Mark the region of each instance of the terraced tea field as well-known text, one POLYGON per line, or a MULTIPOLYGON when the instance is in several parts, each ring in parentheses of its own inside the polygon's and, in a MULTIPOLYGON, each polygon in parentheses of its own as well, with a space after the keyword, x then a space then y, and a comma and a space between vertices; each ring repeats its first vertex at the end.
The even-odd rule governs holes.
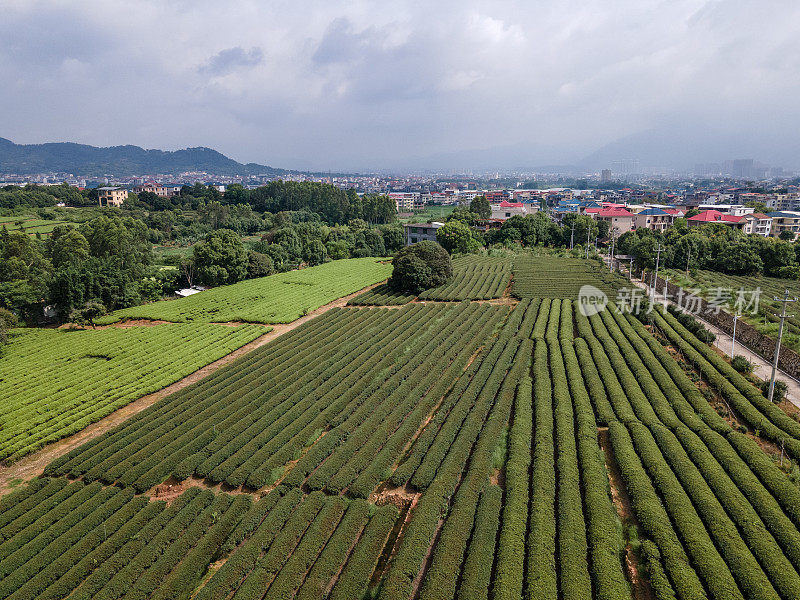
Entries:
MULTIPOLYGON (((800 597, 800 488, 788 475, 800 455, 800 423, 765 400, 753 384, 667 314, 656 312, 652 326, 610 308, 587 319, 571 298, 525 297, 517 303, 445 302, 410 303, 399 308, 349 307, 331 309, 137 414, 116 428, 53 460, 41 477, 0 500, 0 598, 109 598, 461 600, 687 598, 787 600, 800 597)), ((538 274, 533 261, 514 264, 525 291, 532 295, 559 265, 551 259, 538 274)), ((572 286, 602 279, 592 266, 563 262, 572 286)))
MULTIPOLYGON (((686 290, 707 300, 720 302, 720 307, 731 314, 736 314, 737 310, 743 313, 742 318, 769 337, 777 338, 777 333, 781 304, 774 299, 784 297, 785 290, 789 290, 791 298, 800 297, 800 282, 772 277, 752 277, 729 275, 718 272, 701 270, 689 275, 682 271, 667 269, 660 277, 668 277, 670 282, 679 285, 686 290), (751 306, 750 302, 754 299, 752 292, 758 290, 757 303, 751 306), (740 290, 744 292, 740 300, 739 296, 740 290), (741 304, 737 308, 737 301, 741 304)), ((789 316, 786 321, 783 343, 796 351, 800 351, 800 317, 794 314, 789 304, 789 316)))
POLYGON ((49 443, 76 432, 137 398, 165 387, 246 344, 267 331, 264 327, 256 325, 233 327, 205 324, 161 324, 150 327, 116 328, 71 331, 62 329, 16 329, 0 361, 2 372, 0 378, 0 428, 0 460, 15 460, 49 443))
POLYGON ((509 285, 511 276, 511 262, 509 258, 497 257, 465 256, 453 259, 453 276, 446 284, 424 291, 417 296, 395 292, 386 285, 378 286, 350 300, 349 304, 355 306, 365 306, 374 305, 379 306, 402 305, 412 301, 418 296, 418 300, 440 301, 487 300, 503 297, 509 285))
POLYGON ((628 285, 626 280, 617 274, 612 274, 599 261, 570 258, 550 257, 531 257, 521 256, 514 260, 512 294, 519 298, 560 298, 576 300, 582 286, 591 285, 606 293, 612 301, 616 296, 619 287, 628 285))

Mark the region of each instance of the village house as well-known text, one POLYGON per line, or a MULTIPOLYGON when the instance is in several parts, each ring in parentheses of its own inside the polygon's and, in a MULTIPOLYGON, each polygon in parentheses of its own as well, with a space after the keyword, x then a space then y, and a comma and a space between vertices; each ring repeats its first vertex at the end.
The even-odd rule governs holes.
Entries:
POLYGON ((127 199, 128 193, 127 189, 118 187, 99 187, 97 189, 99 204, 101 206, 107 206, 120 207, 125 201, 127 199))

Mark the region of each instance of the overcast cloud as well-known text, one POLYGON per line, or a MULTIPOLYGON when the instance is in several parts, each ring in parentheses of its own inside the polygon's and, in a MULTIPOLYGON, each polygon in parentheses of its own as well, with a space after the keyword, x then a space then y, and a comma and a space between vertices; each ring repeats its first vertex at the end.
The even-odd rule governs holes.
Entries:
POLYGON ((680 135, 679 147, 724 131, 725 147, 705 149, 707 160, 724 160, 723 152, 752 152, 753 157, 799 167, 792 145, 800 122, 800 4, 794 0, 561 0, 469 2, 195 1, 152 2, 0 0, 0 135, 19 143, 74 141, 99 145, 133 144, 166 150, 205 144, 238 160, 291 168, 358 169, 421 167, 515 167, 578 161, 609 142, 647 130, 680 135), (739 136, 742 147, 730 148, 730 138, 739 136))

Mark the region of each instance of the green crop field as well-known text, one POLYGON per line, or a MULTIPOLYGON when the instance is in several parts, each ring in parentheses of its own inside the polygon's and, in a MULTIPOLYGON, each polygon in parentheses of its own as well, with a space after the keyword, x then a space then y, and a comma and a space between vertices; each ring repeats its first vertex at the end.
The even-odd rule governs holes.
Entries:
POLYGON ((512 294, 520 298, 560 298, 576 300, 581 287, 585 285, 593 285, 614 299, 619 288, 628 284, 626 280, 617 274, 610 273, 599 261, 576 258, 568 258, 544 256, 523 256, 514 259, 512 294))
POLYGON ((44 220, 31 216, 13 216, 11 217, 0 217, 0 229, 4 228, 8 231, 23 231, 31 235, 38 233, 43 235, 51 233, 56 226, 65 222, 61 221, 44 220))
MULTIPOLYGON (((315 600, 534 600, 733 599, 786 600, 800 598, 800 488, 792 474, 800 460, 800 422, 765 399, 752 380, 737 373, 723 357, 658 308, 643 322, 613 306, 587 318, 570 297, 548 297, 588 283, 613 289, 617 282, 583 262, 515 263, 513 284, 531 297, 501 303, 425 301, 392 308, 350 306, 331 309, 153 405, 106 433, 54 458, 41 477, 0 498, 0 598, 315 600), (548 291, 543 284, 548 278, 559 285, 548 291), (172 488, 169 505, 158 499, 172 488)), ((498 277, 491 264, 474 261, 488 288, 498 277)))
POLYGON ((359 258, 338 260, 305 269, 278 274, 211 289, 183 299, 162 301, 120 310, 97 322, 108 323, 126 319, 141 319, 164 320, 172 322, 228 322, 237 321, 259 323, 288 323, 309 312, 337 299, 389 277, 392 267, 388 262, 375 258, 359 258))
POLYGON ((112 328, 96 330, 17 329, 0 360, 0 398, 0 460, 14 460, 48 443, 76 432, 136 398, 166 386, 247 343, 265 332, 263 327, 255 325, 236 327, 202 324, 163 324, 150 327, 112 328))
MULTIPOLYGON (((666 269, 658 275, 661 279, 669 277, 669 281, 707 300, 722 300, 721 308, 733 314, 737 311, 736 302, 740 302, 742 308, 747 307, 742 317, 747 322, 764 334, 776 338, 781 307, 781 303, 775 301, 775 297, 783 298, 786 289, 790 290, 790 298, 800 298, 800 281, 769 277, 751 277, 731 275, 713 271, 698 270, 690 274, 675 269, 666 269), (748 304, 754 296, 750 293, 759 290, 757 306, 752 307, 756 311, 751 313, 748 304), (745 293, 740 300, 738 295, 740 290, 745 293)), ((788 312, 790 316, 786 321, 786 327, 782 343, 796 351, 800 351, 800 318, 790 303, 788 312)))
MULTIPOLYGON (((464 256, 453 259, 453 275, 450 281, 444 285, 424 291, 417 297, 421 300, 450 301, 475 300, 488 300, 502 297, 509 285, 511 276, 511 259, 503 257, 464 256)), ((379 306, 402 305, 412 301, 418 296, 394 292, 385 285, 380 285, 350 300, 349 304, 355 306, 364 306, 375 305, 379 306)))

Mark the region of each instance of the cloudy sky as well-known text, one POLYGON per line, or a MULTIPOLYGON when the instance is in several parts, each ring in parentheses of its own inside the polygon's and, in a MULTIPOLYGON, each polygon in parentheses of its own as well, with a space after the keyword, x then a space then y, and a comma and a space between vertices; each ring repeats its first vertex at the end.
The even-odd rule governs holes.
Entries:
POLYGON ((0 0, 0 135, 19 143, 73 141, 98 145, 134 144, 149 148, 212 147, 238 160, 292 168, 342 169, 519 167, 580 161, 610 142, 632 135, 644 154, 663 137, 674 160, 703 158, 713 161, 745 155, 787 166, 800 162, 794 154, 800 115, 800 3, 795 0, 577 0, 415 2, 319 1, 230 1, 0 0))

